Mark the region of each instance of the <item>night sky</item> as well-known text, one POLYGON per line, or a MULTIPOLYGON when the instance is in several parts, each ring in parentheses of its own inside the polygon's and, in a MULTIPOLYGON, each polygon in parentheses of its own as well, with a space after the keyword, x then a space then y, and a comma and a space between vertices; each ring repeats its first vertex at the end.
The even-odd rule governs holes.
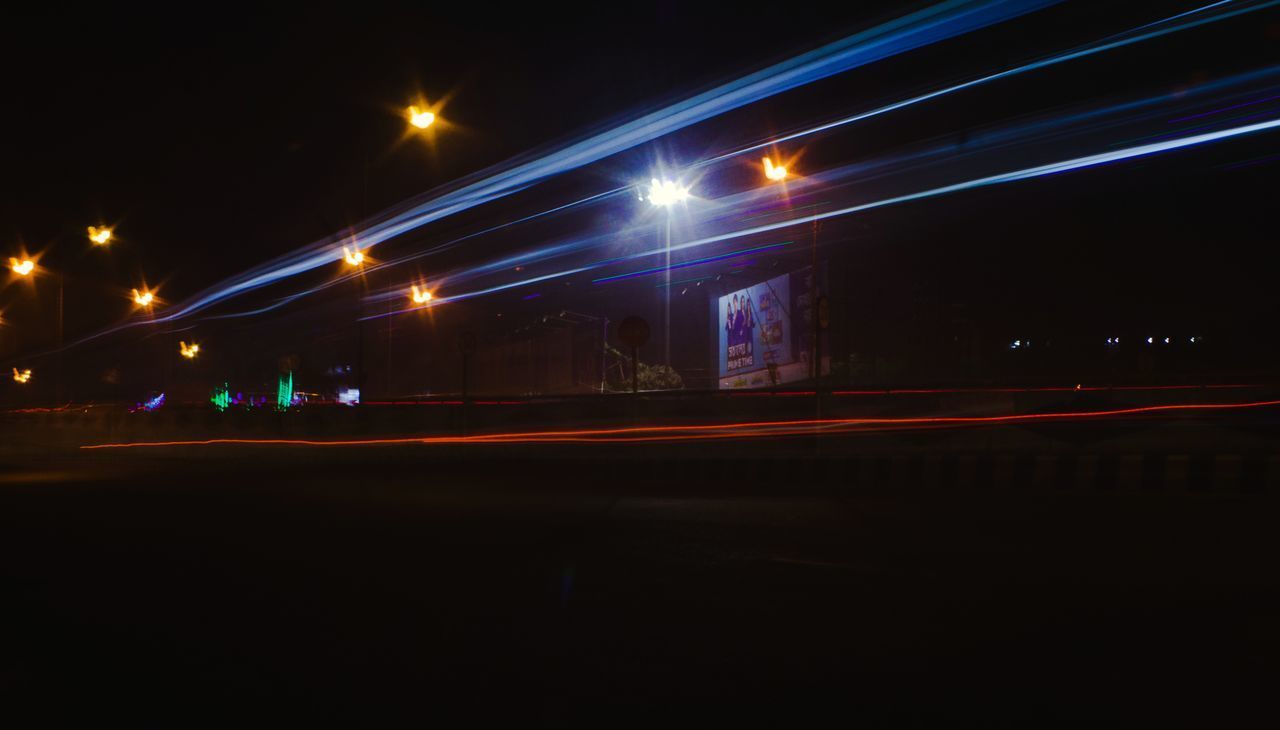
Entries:
MULTIPOLYGON (((122 294, 141 280, 162 285, 161 295, 177 300, 221 278, 334 232, 390 205, 514 155, 628 116, 920 6, 900 3, 860 3, 837 14, 811 8, 779 13, 776 6, 694 7, 665 1, 604 10, 542 8, 516 13, 442 11, 430 5, 390 10, 213 11, 197 16, 36 11, 12 20, 0 34, 6 108, 0 163, 7 179, 0 198, 0 245, 45 253, 44 263, 81 282, 82 295, 68 300, 68 333, 120 318, 88 290, 122 294), (402 108, 420 92, 432 101, 446 97, 447 134, 435 149, 403 136, 402 108), (116 224, 119 240, 108 252, 88 248, 84 225, 116 224)), ((1142 309, 1148 319, 1229 318, 1256 326, 1274 315, 1268 280, 1275 234, 1267 210, 1274 186, 1275 164, 1251 166, 1226 175, 1221 167, 1274 151, 1274 137, 1066 181, 1049 181, 865 217, 868 263, 881 265, 879 327, 895 327, 892 298, 968 306, 966 313, 999 326, 1070 319, 1069 310, 1095 322, 1117 307, 1142 309)), ((1280 25, 1274 12, 1261 15, 1059 73, 871 128, 848 151, 855 155, 975 128, 984 123, 1134 89, 1165 90, 1274 60, 1280 25)), ((778 128, 854 108, 1104 35, 1196 4, 1162 3, 1111 8, 1076 3, 882 63, 731 115, 681 139, 712 150, 739 124, 778 128)), ((31 298, 13 288, 3 294, 9 319, 20 319, 31 298)), ((12 336, 0 349, 11 354, 23 340, 12 336)))

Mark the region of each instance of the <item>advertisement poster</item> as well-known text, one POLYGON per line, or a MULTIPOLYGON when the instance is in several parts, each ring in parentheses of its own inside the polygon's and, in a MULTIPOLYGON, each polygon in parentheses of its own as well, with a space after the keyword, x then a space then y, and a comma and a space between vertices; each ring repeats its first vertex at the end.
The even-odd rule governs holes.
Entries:
MULTIPOLYGON (((718 331, 718 381, 720 389, 761 388, 810 379, 812 372, 810 361, 814 342, 813 328, 816 315, 812 300, 813 282, 810 268, 806 267, 731 292, 718 298, 713 315, 718 331)), ((819 360, 825 373, 828 367, 825 342, 819 360)))
POLYGON ((793 361, 790 309, 790 275, 783 275, 728 294, 718 299, 719 347, 719 375, 721 379, 740 374, 765 370, 770 362, 779 365, 793 361))

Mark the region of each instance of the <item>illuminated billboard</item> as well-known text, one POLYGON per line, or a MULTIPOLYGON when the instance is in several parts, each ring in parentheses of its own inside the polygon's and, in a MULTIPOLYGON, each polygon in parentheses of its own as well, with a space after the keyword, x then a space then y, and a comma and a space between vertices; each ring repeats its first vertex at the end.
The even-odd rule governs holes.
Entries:
POLYGON ((811 343, 809 331, 812 315, 809 269, 782 275, 733 291, 718 298, 713 322, 718 329, 718 382, 721 389, 764 387, 806 379, 810 374, 809 358, 811 343))

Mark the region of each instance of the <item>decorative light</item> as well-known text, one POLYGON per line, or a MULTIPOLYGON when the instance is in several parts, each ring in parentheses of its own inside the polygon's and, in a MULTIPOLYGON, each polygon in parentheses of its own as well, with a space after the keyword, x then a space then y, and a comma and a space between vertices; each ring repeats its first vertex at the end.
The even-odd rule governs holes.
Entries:
POLYGON ((220 412, 226 411, 229 407, 231 403, 231 396, 228 384, 224 382, 220 387, 215 388, 211 396, 210 401, 216 410, 220 412))
POLYGON ((278 382, 276 408, 281 411, 286 410, 293 404, 293 394, 294 396, 292 370, 286 375, 280 375, 278 382))

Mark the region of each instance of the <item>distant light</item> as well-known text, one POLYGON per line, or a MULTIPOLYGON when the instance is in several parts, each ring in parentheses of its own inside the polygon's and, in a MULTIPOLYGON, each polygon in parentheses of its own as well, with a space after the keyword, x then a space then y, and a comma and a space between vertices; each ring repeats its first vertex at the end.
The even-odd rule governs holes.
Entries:
POLYGON ((764 157, 763 161, 766 177, 773 181, 783 181, 787 176, 787 170, 785 166, 779 165, 775 165, 769 157, 764 157))
POLYGON ((150 307, 154 300, 154 294, 149 290, 145 290, 141 292, 136 288, 132 290, 133 300, 138 306, 145 307, 150 307))
POLYGON ((220 412, 226 411, 232 401, 228 384, 224 382, 220 387, 215 388, 211 396, 210 400, 216 410, 220 412))
POLYGON ((157 410, 162 407, 165 403, 166 398, 164 392, 148 400, 138 403, 136 407, 131 410, 135 412, 140 411, 151 412, 157 410))
POLYGON ((1169 337, 1165 337, 1163 341, 1164 341, 1164 344, 1170 344, 1170 339, 1169 337))
POLYGON ((1017 349, 1022 346, 1022 342, 1019 338, 1019 340, 1015 340, 1010 344, 1011 349, 1017 349))
POLYGON ((436 118, 435 114, 428 110, 421 110, 416 106, 412 105, 407 108, 410 124, 419 129, 425 129, 433 124, 436 118))
POLYGON ((200 350, 199 344, 194 342, 189 345, 183 341, 180 341, 180 352, 183 357, 188 359, 192 359, 196 358, 200 350))
POLYGON ((672 180, 659 180, 653 177, 648 190, 648 195, 647 200, 656 207, 669 207, 679 202, 688 200, 690 188, 672 180))
POLYGON ((353 249, 343 245, 344 260, 349 266, 358 267, 364 263, 365 258, 363 252, 357 248, 353 249))
POLYGON ((111 240, 113 233, 109 227, 103 227, 89 226, 87 229, 89 239, 96 245, 105 245, 111 240))
POLYGON ((1147 344, 1153 344, 1154 342, 1154 338, 1149 336, 1147 339, 1147 344))
POLYGON ((293 404, 294 398, 293 374, 291 370, 285 375, 279 376, 278 383, 276 405, 276 409, 281 411, 286 410, 293 404))
POLYGON ((27 276, 33 271, 35 263, 29 259, 24 259, 20 261, 16 258, 10 256, 9 260, 11 270, 20 276, 27 276))
POLYGON ((32 373, 29 368, 20 371, 15 367, 13 370, 13 378, 16 383, 24 384, 30 381, 32 373))
POLYGON ((353 406, 359 404, 360 400, 360 390, 357 388, 347 388, 338 391, 337 396, 337 403, 344 405, 353 406))
POLYGON ((411 297, 414 303, 419 304, 424 304, 432 300, 433 296, 429 290, 421 289, 415 284, 411 286, 411 297))

